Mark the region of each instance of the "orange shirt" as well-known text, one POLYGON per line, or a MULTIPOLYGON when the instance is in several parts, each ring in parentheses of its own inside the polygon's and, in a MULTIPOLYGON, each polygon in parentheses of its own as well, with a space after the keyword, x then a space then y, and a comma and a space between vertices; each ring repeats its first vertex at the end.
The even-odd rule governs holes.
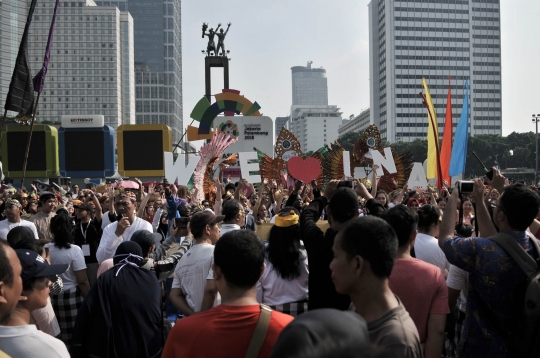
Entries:
MULTIPOLYGON (((233 305, 220 305, 208 311, 202 312, 182 319, 177 322, 170 333, 167 340, 162 357, 166 358, 177 357, 228 357, 235 358, 245 356, 249 344, 259 317, 260 311, 260 305, 237 306, 233 305)), ((292 321, 293 317, 276 311, 272 311, 269 327, 259 354, 259 358, 269 357, 273 347, 284 327, 292 321)))

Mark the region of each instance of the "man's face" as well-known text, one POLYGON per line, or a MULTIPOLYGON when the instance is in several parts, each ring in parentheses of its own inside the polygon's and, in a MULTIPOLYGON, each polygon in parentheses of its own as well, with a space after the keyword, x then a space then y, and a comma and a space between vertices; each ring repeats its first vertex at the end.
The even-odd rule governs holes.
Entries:
POLYGON ((13 270, 14 279, 11 285, 1 282, 0 288, 2 297, 6 302, 2 302, 0 305, 0 324, 5 324, 16 307, 19 301, 22 291, 22 281, 21 276, 22 268, 19 260, 14 250, 4 245, 4 250, 6 251, 6 255, 13 270))
POLYGON ((78 185, 74 185, 72 186, 73 192, 77 193, 79 189, 79 186, 78 185))
POLYGON ((5 211, 6 215, 7 216, 9 221, 14 222, 14 221, 19 219, 20 217, 20 209, 18 206, 14 205, 6 205, 5 211))
POLYGON ((446 201, 442 200, 441 201, 440 200, 438 204, 437 204, 440 209, 444 211, 446 207, 446 201))
POLYGON ((250 196, 250 202, 253 207, 255 205, 258 198, 258 195, 254 194, 250 196))
POLYGON ((49 279, 45 277, 37 279, 35 283, 32 291, 26 292, 26 291, 22 293, 27 297, 27 302, 31 307, 33 309, 39 309, 47 306, 48 298, 49 296, 51 283, 49 279))
POLYGON ((116 209, 117 213, 121 214, 125 217, 129 217, 132 213, 133 215, 134 205, 132 202, 129 198, 118 198, 115 204, 116 209))
POLYGON ((87 210, 77 209, 77 211, 76 215, 77 219, 81 220, 86 219, 89 214, 89 212, 87 210))
POLYGON ((351 291, 354 284, 358 280, 356 273, 355 260, 348 260, 346 252, 342 249, 341 242, 341 236, 339 233, 335 239, 332 250, 333 250, 334 257, 330 265, 332 273, 331 277, 335 285, 336 291, 342 294, 349 294, 351 291))
POLYGON ((51 198, 46 201, 42 202, 42 210, 44 213, 48 213, 53 212, 56 210, 57 206, 57 202, 55 198, 51 198))
POLYGON ((182 218, 183 217, 190 217, 191 215, 191 209, 188 205, 184 204, 178 207, 178 210, 182 218))

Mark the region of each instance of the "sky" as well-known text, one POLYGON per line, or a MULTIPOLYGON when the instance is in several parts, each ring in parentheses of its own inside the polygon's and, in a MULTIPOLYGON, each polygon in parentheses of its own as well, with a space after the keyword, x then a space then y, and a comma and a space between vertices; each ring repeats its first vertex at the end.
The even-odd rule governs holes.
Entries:
MULTIPOLYGON (((343 118, 358 114, 369 107, 369 57, 368 0, 279 0, 265 1, 243 0, 184 0, 182 4, 183 108, 184 127, 191 123, 190 112, 204 93, 204 56, 200 51, 206 49, 207 39, 202 39, 202 23, 206 22, 214 29, 219 22, 225 27, 228 22, 233 23, 225 41, 226 49, 230 50, 230 88, 239 90, 248 99, 259 103, 263 114, 272 118, 289 115, 292 98, 291 91, 291 66, 306 66, 307 61, 313 61, 312 67, 323 67, 327 70, 329 103, 341 108, 343 118)), ((524 0, 501 0, 501 19, 503 136, 514 132, 535 131, 532 114, 540 114, 540 83, 538 33, 537 17, 540 13, 540 1, 524 0)), ((221 70, 212 69, 212 95, 221 92, 223 82, 221 70)))

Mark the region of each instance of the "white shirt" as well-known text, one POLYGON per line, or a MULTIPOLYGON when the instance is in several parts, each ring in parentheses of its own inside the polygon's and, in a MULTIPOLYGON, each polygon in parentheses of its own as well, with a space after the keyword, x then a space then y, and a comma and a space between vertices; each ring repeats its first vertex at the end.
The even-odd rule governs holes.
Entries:
POLYGON ((75 271, 86 269, 85 259, 82 250, 79 246, 72 244, 69 249, 60 249, 54 246, 54 243, 50 243, 44 246, 50 249, 50 261, 51 265, 62 264, 68 264, 69 266, 67 270, 63 273, 58 275, 63 279, 63 292, 70 290, 78 285, 76 280, 75 271))
POLYGON ((7 239, 7 235, 11 229, 12 229, 19 226, 27 227, 31 229, 33 233, 36 240, 38 240, 39 239, 36 227, 34 223, 24 220, 20 219, 19 223, 15 223, 9 222, 8 218, 4 220, 0 221, 0 239, 8 240, 7 239))
POLYGON ((208 279, 213 279, 213 273, 210 275, 213 258, 214 246, 210 244, 205 243, 203 244, 197 244, 190 248, 182 257, 175 268, 174 277, 172 288, 181 288, 183 293, 190 308, 196 312, 200 312, 204 295, 204 290, 208 279))
POLYGON ((468 286, 468 282, 469 274, 468 272, 453 265, 450 265, 450 268, 447 280, 447 284, 448 288, 451 288, 456 290, 460 290, 460 296, 457 304, 460 311, 466 313, 466 306, 468 286))
POLYGON ((300 252, 305 258, 300 264, 300 276, 292 280, 283 279, 274 269, 272 263, 265 257, 266 268, 263 274, 257 283, 257 302, 272 306, 296 302, 308 299, 308 281, 309 273, 307 253, 303 248, 300 252))
POLYGON ((111 222, 109 218, 109 210, 102 215, 102 223, 101 227, 103 231, 106 227, 106 226, 110 224, 111 222))
POLYGON ((140 230, 146 230, 152 233, 153 232, 152 225, 148 222, 136 216, 133 222, 124 232, 119 238, 115 233, 118 225, 118 221, 111 223, 104 229, 100 243, 96 253, 96 257, 99 263, 101 263, 107 259, 113 258, 117 248, 123 241, 129 241, 134 232, 140 230))
POLYGON ((0 349, 5 353, 12 357, 28 357, 69 358, 70 356, 64 342, 38 330, 35 325, 26 325, 24 326, 0 326, 0 349))
POLYGON ((239 225, 235 224, 222 224, 220 230, 220 237, 222 236, 226 233, 236 230, 240 230, 241 228, 239 225))
POLYGON ((415 254, 416 258, 421 260, 432 264, 440 268, 442 273, 445 274, 445 269, 448 270, 450 269, 450 265, 447 260, 445 255, 439 246, 438 240, 434 237, 426 234, 418 233, 416 239, 414 246, 415 254))

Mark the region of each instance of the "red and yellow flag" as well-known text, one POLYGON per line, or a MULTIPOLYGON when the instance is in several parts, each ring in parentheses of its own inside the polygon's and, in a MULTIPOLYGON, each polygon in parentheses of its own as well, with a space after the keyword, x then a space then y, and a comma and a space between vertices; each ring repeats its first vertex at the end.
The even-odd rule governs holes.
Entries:
POLYGON ((439 149, 439 144, 438 125, 437 118, 435 110, 428 86, 424 77, 421 81, 425 91, 426 106, 428 110, 428 125, 427 140, 428 144, 427 165, 427 178, 429 179, 438 178, 438 166, 440 162, 438 157, 439 149))

